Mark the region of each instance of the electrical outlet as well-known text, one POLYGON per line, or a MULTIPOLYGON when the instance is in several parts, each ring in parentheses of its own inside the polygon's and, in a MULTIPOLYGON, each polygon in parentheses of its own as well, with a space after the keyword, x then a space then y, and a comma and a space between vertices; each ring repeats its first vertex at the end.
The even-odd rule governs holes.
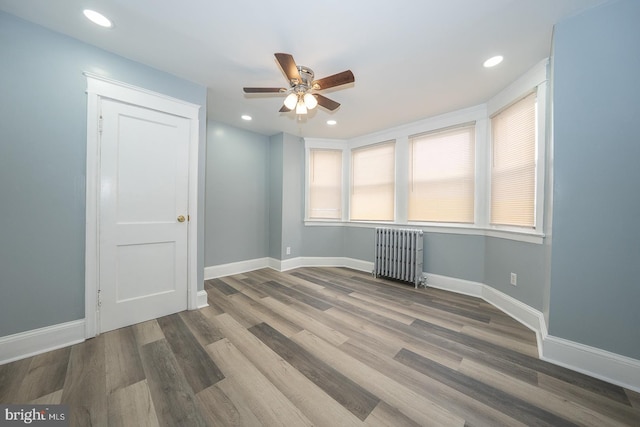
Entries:
POLYGON ((512 272, 510 274, 510 284, 514 286, 517 286, 517 274, 512 272))
POLYGON ((291 253, 291 247, 287 246, 289 247, 286 247, 286 255, 290 255, 291 253))

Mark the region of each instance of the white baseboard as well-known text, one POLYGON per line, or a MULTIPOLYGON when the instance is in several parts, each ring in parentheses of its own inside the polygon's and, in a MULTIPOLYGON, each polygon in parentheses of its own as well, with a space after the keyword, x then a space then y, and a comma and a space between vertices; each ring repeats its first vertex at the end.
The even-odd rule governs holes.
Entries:
POLYGON ((425 273, 427 286, 449 291, 457 293, 480 298, 490 303, 536 333, 539 355, 542 358, 543 339, 548 334, 542 313, 519 301, 489 286, 482 283, 428 273, 425 273))
POLYGON ((425 282, 427 286, 470 296, 481 298, 484 285, 480 283, 471 281, 444 276, 428 273, 423 273, 423 277, 427 278, 425 282))
POLYGON ((340 267, 345 267, 360 271, 371 273, 374 271, 374 262, 366 261, 350 258, 341 258, 345 262, 340 267))
POLYGON ((285 271, 293 268, 306 267, 345 267, 354 269, 360 271, 369 272, 373 271, 373 262, 364 261, 346 257, 299 257, 289 260, 283 261, 282 269, 279 271, 285 271))
POLYGON ((236 274, 238 274, 263 268, 270 267, 270 258, 264 257, 266 258, 261 258, 244 261, 230 263, 207 267, 204 270, 204 279, 207 280, 226 276, 236 274))
POLYGON ((435 274, 425 273, 427 277, 427 286, 482 298, 536 333, 539 355, 541 359, 567 368, 635 391, 640 393, 640 360, 634 359, 568 340, 548 335, 546 323, 542 313, 514 298, 485 284, 435 274))
POLYGON ((208 306, 208 301, 207 303, 208 297, 207 292, 204 290, 199 290, 197 294, 197 308, 200 309, 208 306))
POLYGON ((297 257, 295 258, 291 258, 282 260, 278 260, 270 257, 270 267, 276 270, 281 272, 298 268, 303 266, 301 257, 297 257))
POLYGON ((285 271, 302 267, 346 267, 361 271, 369 272, 373 270, 373 262, 359 260, 346 257, 298 257, 283 260, 279 260, 274 258, 261 258, 219 265, 206 267, 204 273, 204 279, 207 280, 252 271, 263 268, 271 268, 278 271, 285 271))
MULTIPOLYGON (((79 343, 86 341, 85 328, 86 324, 85 319, 78 320, 41 328, 11 335, 0 338, 0 365, 8 363, 79 343)), ((206 291, 202 290, 197 293, 197 308, 203 308, 208 306, 206 291)))
POLYGON ((543 359, 550 362, 626 388, 640 393, 640 360, 638 360, 554 336, 548 335, 544 340, 543 359))
POLYGON ((4 364, 17 360, 22 359, 82 342, 85 340, 85 319, 78 320, 41 328, 11 335, 0 338, 0 364, 4 364))
POLYGON ((483 284, 482 293, 481 298, 493 305, 536 333, 537 346, 540 359, 544 357, 543 351, 544 347, 544 341, 547 337, 547 329, 545 320, 543 314, 539 311, 506 294, 491 287, 483 284))

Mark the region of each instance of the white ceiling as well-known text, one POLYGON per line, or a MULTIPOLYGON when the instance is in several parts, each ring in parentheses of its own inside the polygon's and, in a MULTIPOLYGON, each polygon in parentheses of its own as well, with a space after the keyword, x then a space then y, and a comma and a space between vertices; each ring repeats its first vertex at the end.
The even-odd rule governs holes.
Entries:
POLYGON ((208 117, 215 120, 268 135, 285 132, 295 135, 324 138, 350 138, 462 108, 483 103, 549 54, 553 25, 567 17, 606 0, 318 0, 309 3, 280 0, 236 0, 222 1, 200 0, 60 0, 0 0, 0 9, 104 49, 208 87, 208 117), (241 88, 245 86, 286 87, 287 82, 272 54, 278 52, 291 53, 298 64, 314 69, 317 79, 351 68, 356 83, 321 92, 343 105, 333 113, 318 107, 300 122, 293 112, 279 113, 284 95, 245 95, 241 88), (106 14, 116 25, 107 31, 88 22, 82 14, 83 8, 92 8, 106 14), (505 61, 493 69, 482 68, 483 61, 494 54, 504 55, 505 61), (241 120, 242 113, 253 116, 251 123, 241 120), (336 119, 338 124, 332 127, 326 125, 327 119, 336 119))

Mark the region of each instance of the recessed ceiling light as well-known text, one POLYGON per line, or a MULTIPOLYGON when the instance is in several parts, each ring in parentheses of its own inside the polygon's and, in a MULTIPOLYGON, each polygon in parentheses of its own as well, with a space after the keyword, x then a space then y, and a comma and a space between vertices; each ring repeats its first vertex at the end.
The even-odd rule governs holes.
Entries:
POLYGON ((484 67, 488 68, 493 67, 499 64, 503 61, 503 56, 499 55, 497 55, 486 60, 483 64, 484 67))
POLYGON ((106 17, 100 13, 90 9, 84 9, 83 13, 89 20, 98 25, 107 28, 111 28, 113 25, 111 21, 106 17))
POLYGON ((242 115, 241 118, 246 121, 251 121, 252 119, 252 117, 248 115, 242 115))
POLYGON ((337 124, 337 121, 335 120, 327 120, 326 124, 327 122, 327 126, 328 125, 332 126, 337 124))

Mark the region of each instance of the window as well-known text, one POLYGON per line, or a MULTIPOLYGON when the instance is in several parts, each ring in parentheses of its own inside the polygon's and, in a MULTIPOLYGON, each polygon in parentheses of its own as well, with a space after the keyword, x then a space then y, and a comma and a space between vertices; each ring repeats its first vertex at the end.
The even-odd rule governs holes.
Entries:
POLYGON ((309 202, 308 217, 311 219, 341 219, 342 215, 342 150, 320 149, 311 149, 309 157, 309 202))
POLYGON ((352 175, 350 215, 351 220, 394 221, 395 181, 395 140, 352 150, 351 154, 352 162, 351 177, 352 175))
POLYGON ((532 93, 491 118, 492 140, 491 187, 491 224, 535 228, 536 190, 536 94, 532 93))
POLYGON ((305 225, 316 226, 369 228, 381 224, 418 227, 427 232, 489 236, 497 238, 540 244, 544 241, 544 201, 549 185, 545 183, 547 121, 548 61, 544 60, 483 104, 444 114, 385 130, 344 140, 305 138, 307 169, 305 173, 305 225))
POLYGON ((409 174, 408 221, 418 221, 461 223, 474 223, 475 169, 475 124, 412 136, 409 140, 409 174))

